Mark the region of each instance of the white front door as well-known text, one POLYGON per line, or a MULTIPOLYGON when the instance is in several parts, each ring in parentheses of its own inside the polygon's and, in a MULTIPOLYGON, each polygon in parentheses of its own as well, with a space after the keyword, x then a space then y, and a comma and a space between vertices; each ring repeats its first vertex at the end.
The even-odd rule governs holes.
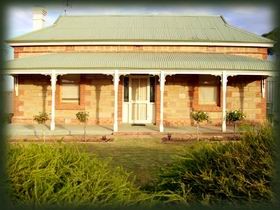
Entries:
POLYGON ((147 76, 130 76, 129 83, 129 113, 129 119, 130 123, 151 123, 150 114, 150 90, 149 77, 147 76))

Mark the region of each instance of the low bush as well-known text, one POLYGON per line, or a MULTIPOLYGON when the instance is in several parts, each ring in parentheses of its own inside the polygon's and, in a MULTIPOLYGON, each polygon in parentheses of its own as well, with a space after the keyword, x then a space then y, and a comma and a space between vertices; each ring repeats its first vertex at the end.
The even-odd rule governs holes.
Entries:
POLYGON ((79 206, 83 205, 100 206, 125 206, 144 203, 150 199, 150 196, 141 192, 130 180, 130 175, 121 168, 111 168, 108 161, 100 160, 95 157, 90 157, 88 153, 82 152, 74 145, 52 144, 45 145, 35 144, 27 145, 10 145, 8 156, 8 170, 10 189, 10 196, 14 205, 21 205, 42 206, 46 205, 79 206))
POLYGON ((167 167, 163 168, 155 185, 154 190, 162 193, 161 199, 166 202, 187 203, 197 202, 209 204, 224 202, 224 201, 232 203, 253 201, 257 202, 266 201, 271 201, 273 197, 271 189, 271 183, 273 171, 273 151, 274 145, 272 128, 268 125, 264 125, 254 129, 247 130, 240 142, 231 142, 223 144, 215 143, 204 144, 187 151, 178 156, 172 164, 167 167))

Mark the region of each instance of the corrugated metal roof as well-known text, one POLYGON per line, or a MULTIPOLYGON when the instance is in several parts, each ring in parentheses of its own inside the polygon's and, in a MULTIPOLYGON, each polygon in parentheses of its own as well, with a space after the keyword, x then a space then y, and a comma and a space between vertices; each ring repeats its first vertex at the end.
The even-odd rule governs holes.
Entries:
POLYGON ((52 26, 17 37, 9 40, 11 43, 22 42, 52 42, 73 41, 77 42, 82 41, 109 41, 128 42, 139 41, 144 42, 148 41, 175 42, 191 42, 195 41, 200 42, 227 42, 262 43, 272 43, 272 41, 268 39, 231 26, 225 22, 221 16, 60 16, 52 26))
POLYGON ((273 69, 273 63, 269 61, 249 57, 223 54, 182 53, 181 53, 59 53, 55 54, 49 54, 15 59, 7 62, 7 69, 65 69, 80 69, 81 71, 84 69, 157 69, 167 69, 174 70, 176 69, 195 70, 250 70, 269 71, 273 69))

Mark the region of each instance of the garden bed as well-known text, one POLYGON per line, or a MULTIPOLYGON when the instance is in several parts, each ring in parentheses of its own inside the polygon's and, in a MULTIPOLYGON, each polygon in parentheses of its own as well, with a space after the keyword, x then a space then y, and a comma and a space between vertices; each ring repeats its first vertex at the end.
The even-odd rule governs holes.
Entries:
POLYGON ((74 136, 71 135, 67 136, 45 136, 45 141, 43 137, 33 136, 17 136, 9 137, 9 142, 52 142, 111 142, 115 139, 114 138, 112 135, 95 135, 93 136, 87 135, 85 140, 84 141, 84 136, 80 135, 76 135, 74 136))
POLYGON ((223 134, 219 135, 207 134, 200 135, 198 140, 197 135, 192 134, 188 134, 174 135, 173 134, 170 136, 167 135, 161 138, 163 144, 164 143, 184 143, 196 141, 236 141, 241 139, 241 135, 239 134, 223 134))

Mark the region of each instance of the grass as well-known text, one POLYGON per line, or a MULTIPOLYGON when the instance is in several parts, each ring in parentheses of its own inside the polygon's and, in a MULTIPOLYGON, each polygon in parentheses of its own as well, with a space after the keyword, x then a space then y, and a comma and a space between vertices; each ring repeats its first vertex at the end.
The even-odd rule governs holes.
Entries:
MULTIPOLYGON (((159 168, 172 163, 174 156, 178 155, 187 148, 190 148, 194 145, 199 144, 195 141, 187 143, 162 143, 161 138, 126 138, 115 138, 113 142, 98 142, 76 143, 82 148, 94 156, 95 155, 103 159, 109 159, 110 166, 114 168, 115 167, 120 166, 126 170, 126 171, 131 173, 130 178, 135 178, 135 183, 140 187, 152 182, 156 176, 159 171, 159 168)), ((23 144, 29 144, 27 141, 23 144)))
MULTIPOLYGON (((11 146, 13 150, 10 167, 13 183, 24 182, 24 184, 20 184, 13 187, 13 189, 18 189, 13 193, 16 205, 26 203, 40 206, 42 205, 56 203, 64 205, 67 199, 74 200, 79 200, 78 204, 90 203, 103 204, 103 200, 107 200, 106 196, 98 199, 93 196, 98 189, 107 188, 120 181, 123 184, 118 184, 114 189, 118 186, 129 186, 121 198, 111 199, 108 205, 115 201, 119 205, 123 202, 128 205, 133 205, 139 203, 150 205, 156 201, 157 194, 149 194, 147 190, 154 182, 158 174, 160 168, 172 163, 174 155, 178 155, 186 148, 191 148, 192 142, 188 144, 172 143, 162 143, 160 138, 140 139, 116 139, 112 142, 78 143, 71 144, 65 143, 58 144, 48 143, 17 143, 11 146), (60 180, 56 178, 66 175, 64 174, 69 174, 68 179, 61 179, 71 181, 61 186, 75 186, 69 188, 65 195, 64 188, 59 190, 62 194, 58 196, 53 196, 52 190, 56 193, 56 182, 60 180), (94 187, 97 184, 89 184, 88 182, 96 183, 95 177, 102 175, 99 182, 106 180, 105 185, 98 188, 94 187), (68 169, 69 163, 78 164, 76 169, 70 173, 63 168, 68 169), (30 198, 28 194, 22 192, 23 187, 28 193, 32 193, 29 188, 42 193, 32 194, 30 198), (82 187, 84 193, 78 193, 78 185, 84 185, 89 187, 90 189, 82 187), (84 152, 90 155, 88 160, 84 155, 84 161, 80 156, 84 152), (85 195, 82 199, 75 197, 77 193, 85 195), (27 160, 18 165, 18 160, 23 158, 27 160), (49 198, 44 195, 46 187, 47 189, 49 198), (74 151, 75 145, 81 150, 74 151), (95 199, 100 200, 98 203, 91 201, 95 199), (47 150, 41 153, 39 148, 47 150), (77 184, 77 180, 85 182, 77 184), (104 163, 104 167, 98 167, 100 166, 104 163), (109 186, 105 187, 107 181, 109 186), (13 157, 21 155, 19 158, 13 157), (48 156, 43 157, 44 153, 48 156), (32 160, 37 162, 33 164, 32 160), (95 165, 98 166, 94 170, 95 165), (102 172, 103 168, 106 172, 102 172), (24 178, 22 174, 26 175, 24 178)), ((111 197, 112 193, 107 196, 111 197)))
POLYGON ((161 143, 161 140, 159 138, 149 139, 125 139, 115 139, 114 142, 102 143, 88 143, 86 147, 89 152, 98 156, 98 157, 111 159, 110 163, 113 167, 118 166, 122 166, 126 171, 131 172, 136 176, 136 185, 142 186, 152 181, 159 169, 161 167, 172 162, 173 156, 178 154, 187 147, 189 147, 195 143, 184 144, 176 143, 178 144, 172 143, 161 143))
POLYGON ((53 193, 60 192, 62 196, 54 196, 53 203, 64 203, 69 199, 74 202, 73 198, 82 203, 111 204, 127 204, 140 203, 152 205, 161 201, 168 204, 181 203, 201 202, 207 204, 223 201, 233 201, 238 200, 250 201, 271 200, 272 196, 270 187, 271 185, 273 137, 270 126, 247 129, 239 142, 216 143, 192 141, 188 143, 162 143, 161 138, 146 138, 142 139, 124 138, 115 138, 114 142, 76 143, 72 144, 64 143, 50 145, 44 144, 18 144, 10 154, 14 156, 10 157, 11 164, 10 171, 17 190, 13 195, 22 197, 27 201, 31 200, 40 204, 51 200, 53 193), (102 196, 97 197, 101 191, 106 193, 102 196), (46 187, 49 197, 45 196, 46 187), (40 148, 47 150, 40 153, 40 148), (75 194, 83 196, 78 199, 75 194), (118 193, 115 189, 119 189, 122 194, 118 193), (25 184, 15 184, 21 181, 25 184), (22 193, 22 188, 28 193, 22 193), (107 193, 113 191, 117 193, 107 193), (82 193, 77 192, 82 189, 82 193), (30 199, 29 194, 33 196, 30 199), (122 188, 125 184, 126 188, 122 188))

